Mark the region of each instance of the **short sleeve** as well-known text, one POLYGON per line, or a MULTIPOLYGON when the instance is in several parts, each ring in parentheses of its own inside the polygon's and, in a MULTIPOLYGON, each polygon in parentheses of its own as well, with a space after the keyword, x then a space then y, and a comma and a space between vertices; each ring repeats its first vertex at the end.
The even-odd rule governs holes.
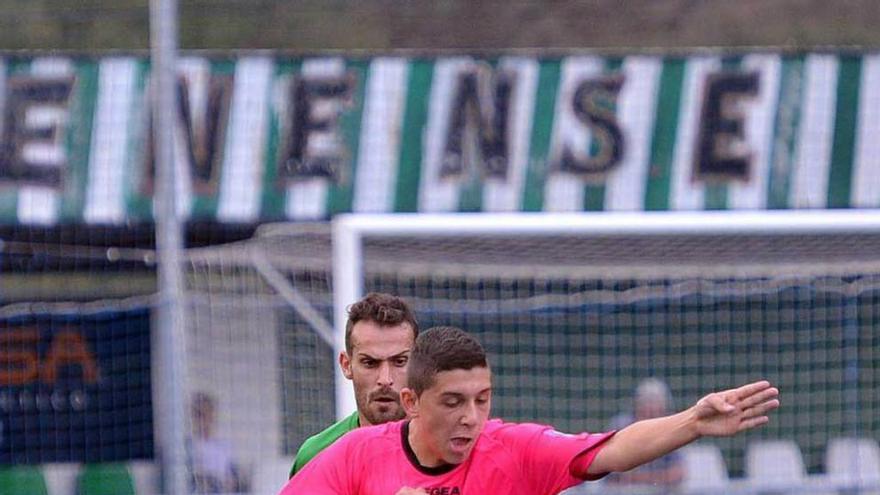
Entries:
POLYGON ((510 446, 522 462, 524 478, 531 488, 531 493, 540 494, 554 494, 585 481, 572 475, 570 468, 573 461, 583 454, 580 460, 582 464, 588 466, 607 440, 614 435, 614 432, 598 434, 583 433, 579 434, 570 434, 559 432, 547 426, 532 424, 503 425, 497 432, 497 437, 510 446))
POLYGON ((301 470, 307 460, 308 455, 306 450, 312 438, 306 440, 297 452, 294 462, 292 466, 289 474, 289 478, 291 478, 300 470, 301 470))

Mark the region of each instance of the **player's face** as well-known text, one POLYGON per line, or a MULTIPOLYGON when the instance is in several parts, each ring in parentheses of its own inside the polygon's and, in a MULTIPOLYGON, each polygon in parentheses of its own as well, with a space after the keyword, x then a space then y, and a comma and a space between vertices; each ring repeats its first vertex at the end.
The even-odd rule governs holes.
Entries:
POLYGON ((395 326, 381 326, 371 321, 360 321, 355 324, 351 332, 352 356, 341 353, 340 362, 344 375, 352 380, 361 423, 362 426, 379 424, 401 419, 406 415, 401 405, 399 393, 406 381, 406 365, 414 342, 413 331, 408 322, 395 326))
POLYGON ((417 438, 410 437, 420 462, 427 467, 443 464, 459 464, 468 458, 488 418, 491 404, 491 371, 485 367, 478 367, 468 370, 453 370, 436 373, 434 385, 425 391, 417 398, 407 389, 408 406, 412 400, 411 412, 414 418, 411 426, 417 438))

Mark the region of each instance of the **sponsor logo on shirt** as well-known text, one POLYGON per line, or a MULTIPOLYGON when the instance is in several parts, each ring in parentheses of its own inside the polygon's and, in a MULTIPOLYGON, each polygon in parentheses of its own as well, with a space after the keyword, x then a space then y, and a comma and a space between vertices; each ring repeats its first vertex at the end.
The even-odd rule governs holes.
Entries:
POLYGON ((434 487, 432 488, 425 488, 425 489, 429 495, 461 495, 461 491, 459 487, 434 487))

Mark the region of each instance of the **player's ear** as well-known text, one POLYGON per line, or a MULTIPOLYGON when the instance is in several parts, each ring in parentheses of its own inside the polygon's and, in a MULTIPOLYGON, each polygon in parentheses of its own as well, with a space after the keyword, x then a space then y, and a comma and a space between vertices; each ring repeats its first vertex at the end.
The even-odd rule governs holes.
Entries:
POLYGON ((408 417, 412 418, 418 416, 418 397, 414 391, 407 387, 403 387, 400 392, 400 401, 408 417))
POLYGON ((351 380, 353 376, 351 366, 351 360, 346 351, 341 351, 339 357, 339 364, 343 374, 347 379, 351 380))

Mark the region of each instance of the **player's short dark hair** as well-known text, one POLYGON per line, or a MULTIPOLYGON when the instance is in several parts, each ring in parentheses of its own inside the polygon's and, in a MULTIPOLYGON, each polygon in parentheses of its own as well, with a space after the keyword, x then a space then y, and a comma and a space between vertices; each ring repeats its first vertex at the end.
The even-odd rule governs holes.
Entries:
POLYGON ((345 347, 348 354, 352 354, 352 330, 355 324, 361 321, 371 321, 381 326, 395 326, 406 323, 412 328, 414 339, 419 335, 419 327, 413 312, 407 303, 399 297, 390 294, 373 292, 368 294, 358 301, 348 307, 348 316, 345 333, 345 347))
POLYGON ((427 330, 418 336, 408 362, 407 372, 408 388, 412 389, 416 395, 420 395, 434 384, 436 373, 460 369, 467 370, 477 367, 489 367, 485 351, 479 342, 471 335, 459 328, 448 326, 438 326, 427 330))

